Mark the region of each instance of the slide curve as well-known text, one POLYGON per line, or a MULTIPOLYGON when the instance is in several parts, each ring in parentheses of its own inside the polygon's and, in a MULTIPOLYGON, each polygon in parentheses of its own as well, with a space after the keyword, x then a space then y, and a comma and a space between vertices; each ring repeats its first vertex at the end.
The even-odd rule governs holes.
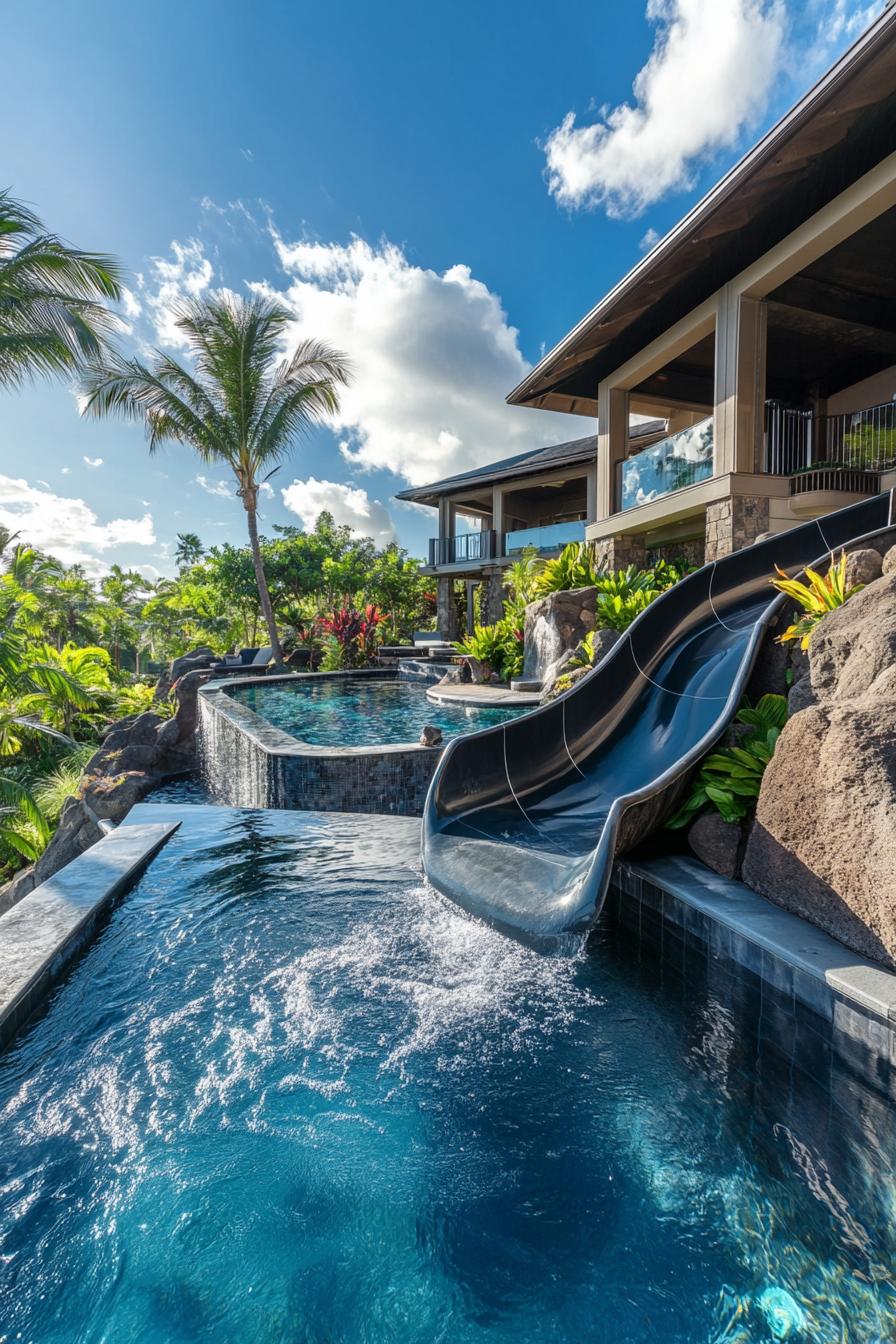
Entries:
POLYGON ((896 525, 896 492, 889 491, 706 565, 664 593, 647 608, 594 670, 554 702, 501 725, 455 739, 446 747, 429 789, 423 819, 423 861, 427 877, 436 888, 474 914, 503 929, 540 940, 587 928, 601 911, 615 855, 631 847, 669 814, 685 794, 691 769, 721 738, 738 708, 768 624, 785 599, 769 586, 775 565, 793 575, 843 547, 852 548, 896 525))

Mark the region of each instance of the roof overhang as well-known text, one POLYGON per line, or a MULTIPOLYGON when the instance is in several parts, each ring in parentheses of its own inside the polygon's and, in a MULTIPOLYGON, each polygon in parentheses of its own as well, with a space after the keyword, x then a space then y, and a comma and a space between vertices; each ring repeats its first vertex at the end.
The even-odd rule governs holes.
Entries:
POLYGON ((507 398, 509 403, 595 416, 599 383, 896 149, 896 7, 889 7, 793 108, 718 183, 531 372, 507 398))

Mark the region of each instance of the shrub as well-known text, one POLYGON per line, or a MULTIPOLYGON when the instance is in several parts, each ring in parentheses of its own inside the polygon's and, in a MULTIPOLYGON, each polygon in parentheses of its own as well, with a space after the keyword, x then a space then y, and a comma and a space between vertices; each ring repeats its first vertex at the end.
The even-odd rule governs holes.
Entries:
POLYGON ((121 717, 150 711, 165 719, 175 714, 176 706, 171 697, 156 701, 153 684, 137 682, 132 685, 122 688, 118 693, 116 699, 116 711, 121 717))
POLYGON ((841 606, 853 595, 862 588, 862 583, 846 588, 846 554, 843 550, 837 560, 831 552, 831 564, 825 576, 808 567, 805 572, 808 584, 789 578, 785 572, 776 566, 778 578, 771 580, 772 585, 781 592, 794 599, 804 613, 776 640, 781 644, 797 640, 804 651, 808 648, 812 633, 819 622, 831 611, 841 606))
POLYGON ((763 774, 773 754, 778 738, 787 718, 787 704, 784 696, 769 694, 761 697, 755 708, 744 703, 735 718, 750 730, 741 735, 738 744, 719 748, 705 757, 685 803, 666 824, 669 829, 683 828, 708 808, 718 811, 727 822, 740 821, 752 811, 760 791, 763 774))
POLYGON ((533 597, 542 597, 554 592, 593 586, 598 576, 598 571, 589 547, 584 543, 572 543, 564 547, 560 555, 545 562, 534 580, 532 591, 533 597))
POLYGON ((523 647, 522 630, 511 619, 506 618, 490 626, 475 625, 473 633, 454 645, 458 652, 480 661, 488 673, 494 673, 504 680, 508 680, 521 674, 523 665, 523 647))

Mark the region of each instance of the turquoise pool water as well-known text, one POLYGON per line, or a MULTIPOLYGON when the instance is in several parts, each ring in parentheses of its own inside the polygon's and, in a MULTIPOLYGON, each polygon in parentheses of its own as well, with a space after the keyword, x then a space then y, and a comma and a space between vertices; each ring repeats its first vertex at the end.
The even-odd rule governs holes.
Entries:
POLYGON ((0 1338, 39 1344, 430 1344, 646 1344, 756 1344, 784 1337, 821 1344, 881 1344, 894 1338, 894 1123, 889 1101, 827 1055, 812 1026, 766 995, 758 1002, 694 953, 685 978, 608 929, 570 960, 548 960, 464 918, 425 888, 407 867, 416 840, 413 823, 198 809, 122 904, 27 1036, 0 1060, 0 1338))
POLYGON ((235 688, 229 693, 273 725, 303 741, 322 746, 367 745, 417 742, 423 727, 429 724, 440 727, 446 738, 493 725, 517 716, 520 710, 437 705, 428 699, 423 686, 370 678, 319 680, 310 678, 306 681, 235 688))

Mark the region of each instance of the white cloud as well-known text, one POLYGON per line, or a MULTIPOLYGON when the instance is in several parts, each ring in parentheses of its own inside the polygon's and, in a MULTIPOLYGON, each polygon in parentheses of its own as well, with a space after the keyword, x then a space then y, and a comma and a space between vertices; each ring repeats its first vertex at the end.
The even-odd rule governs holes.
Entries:
POLYGON ((651 227, 644 234, 639 242, 639 247, 641 251, 646 252, 651 251, 661 237, 658 231, 651 227))
POLYGON ((690 188, 701 159, 732 144, 763 111, 780 69, 787 17, 782 0, 647 0, 646 16, 657 28, 653 51, 633 82, 634 102, 603 109, 595 122, 577 127, 572 111, 550 135, 545 146, 549 190, 559 203, 573 208, 602 207, 610 217, 633 218, 672 191, 690 188))
POLYGON ((235 498, 235 485, 225 480, 209 480, 205 475, 199 474, 194 478, 196 482, 205 492, 218 497, 235 498))
POLYGON ((274 496, 274 488, 267 481, 263 481, 259 486, 259 494, 267 496, 274 496))
POLYGON ((202 297, 210 287, 214 274, 212 264, 205 255, 202 243, 195 238, 183 243, 174 240, 170 246, 173 259, 155 257, 151 259, 151 277, 144 282, 144 301, 153 325, 157 341, 164 346, 177 349, 186 348, 188 343, 184 335, 175 324, 177 306, 185 300, 202 297))
POLYGON ((66 466, 61 469, 61 474, 66 475, 70 474, 71 468, 66 466))
POLYGON ((85 454, 82 459, 88 467, 94 469, 101 467, 104 461, 102 457, 91 458, 85 454))
POLYGON ((309 477, 306 481, 295 480, 281 491, 284 506, 299 517, 304 528, 311 529, 322 511, 329 511, 337 524, 349 526, 357 535, 372 537, 382 547, 395 539, 394 527, 388 511, 380 501, 371 499, 363 488, 309 477))
POLYGON ((346 245, 302 241, 291 245, 273 234, 278 256, 292 280, 284 293, 258 283, 253 288, 280 298, 296 315, 289 332, 290 345, 307 336, 324 339, 347 353, 354 367, 350 386, 341 393, 341 410, 333 423, 347 435, 341 449, 346 462, 363 469, 387 469, 417 485, 529 449, 588 433, 589 421, 505 405, 505 397, 530 369, 518 345, 518 331, 509 324, 499 298, 463 264, 440 273, 411 264, 401 249, 386 241, 375 247, 357 237, 346 245))
POLYGON ((123 286, 121 302, 123 310, 126 316, 130 318, 137 318, 142 312, 142 305, 133 291, 123 286))
POLYGON ((32 544, 68 564, 80 563, 92 575, 101 574, 107 567, 100 558, 108 549, 123 545, 153 546, 156 542, 152 517, 148 512, 140 519, 114 519, 106 523, 100 523, 95 512, 81 499, 62 497, 49 490, 40 489, 24 480, 0 475, 0 524, 17 531, 32 544))

